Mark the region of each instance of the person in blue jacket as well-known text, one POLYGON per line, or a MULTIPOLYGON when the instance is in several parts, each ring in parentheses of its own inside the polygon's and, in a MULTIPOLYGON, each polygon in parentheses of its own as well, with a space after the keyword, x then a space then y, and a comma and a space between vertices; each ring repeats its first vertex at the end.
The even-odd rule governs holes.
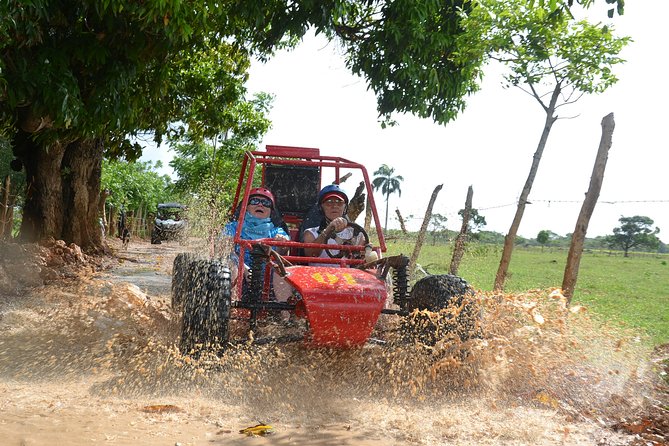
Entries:
MULTIPOLYGON (((278 240, 290 240, 286 230, 283 226, 283 222, 276 208, 274 196, 270 190, 266 188, 260 187, 251 190, 250 193, 241 233, 241 238, 245 240, 255 240, 263 238, 268 238, 278 240)), ((238 221, 235 220, 230 222, 223 228, 223 236, 235 237, 238 221)), ((250 266, 251 261, 249 249, 245 253, 244 264, 250 266)), ((235 252, 239 255, 239 246, 235 246, 235 252)))
MULTIPOLYGON (((240 237, 245 240, 255 240, 265 238, 277 240, 290 240, 287 229, 277 209, 274 196, 269 189, 261 187, 251 189, 240 237)), ((292 292, 292 290, 281 277, 272 277, 276 300, 286 301, 292 292)), ((231 238, 234 237, 237 229, 238 222, 236 219, 226 224, 223 230, 223 235, 231 238)), ((250 250, 246 249, 244 259, 244 277, 248 279, 248 272, 251 265, 251 255, 250 250)), ((233 259, 237 263, 240 250, 240 246, 236 244, 233 259)), ((236 282, 238 268, 232 268, 232 283, 236 282)), ((275 250, 281 254, 283 249, 275 247, 275 250)))

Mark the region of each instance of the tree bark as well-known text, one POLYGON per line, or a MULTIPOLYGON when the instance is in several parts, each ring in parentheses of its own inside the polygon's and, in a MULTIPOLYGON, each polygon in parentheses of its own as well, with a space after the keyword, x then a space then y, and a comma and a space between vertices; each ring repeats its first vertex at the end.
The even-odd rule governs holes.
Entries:
POLYGON ((349 204, 348 208, 347 215, 350 221, 355 221, 365 208, 366 194, 364 193, 365 187, 365 182, 360 182, 354 193, 353 197, 349 200, 349 204))
POLYGON ((387 232, 388 213, 389 211, 389 193, 387 193, 386 196, 386 206, 385 215, 384 232, 387 232))
POLYGON ((370 233, 372 217, 372 210, 370 202, 370 198, 369 195, 366 199, 365 214, 364 227, 365 231, 369 234, 370 233))
POLYGON ((106 199, 112 194, 108 189, 104 189, 106 190, 100 192, 100 197, 98 205, 98 216, 99 214, 103 224, 102 232, 104 233, 103 239, 107 234, 107 230, 108 226, 106 210, 106 199))
POLYGON ((533 183, 536 176, 543 152, 552 127, 557 118, 553 115, 560 90, 559 84, 554 90, 551 99, 550 104, 546 109, 546 117, 544 127, 536 150, 534 154, 529 174, 527 178, 518 201, 518 206, 510 228, 505 238, 502 256, 493 287, 493 291, 503 291, 505 279, 507 274, 516 237, 524 212, 533 183))
POLYGON ((0 212, 0 239, 4 239, 9 238, 5 236, 6 228, 9 227, 9 232, 11 235, 11 222, 7 218, 9 211, 9 201, 11 185, 11 180, 9 174, 5 179, 1 190, 3 191, 2 198, 2 206, 3 204, 2 212, 0 212))
POLYGON ((463 256, 468 237, 468 226, 471 212, 473 195, 473 188, 470 184, 468 191, 463 216, 463 220, 460 232, 456 239, 451 263, 449 271, 451 275, 457 275, 459 265, 463 256))
POLYGON ((67 144, 61 141, 46 143, 39 143, 30 132, 20 129, 13 140, 15 155, 22 161, 26 174, 26 199, 20 233, 21 240, 29 242, 36 242, 50 238, 76 244, 86 251, 98 251, 102 249, 101 234, 98 228, 98 214, 100 194, 101 163, 103 150, 99 141, 94 139, 86 139, 76 140, 67 144))
POLYGON ((413 277, 418 257, 419 257, 420 251, 424 242, 427 230, 432 214, 432 210, 438 194, 444 185, 442 184, 435 187, 430 199, 422 225, 419 231, 415 247, 410 260, 409 267, 410 277, 413 277))
POLYGON ((404 234, 406 235, 408 231, 407 231, 404 220, 398 208, 396 208, 396 214, 400 223, 400 226, 403 233, 404 234))
POLYGON ((609 152, 612 145, 612 136, 615 126, 613 112, 603 118, 601 123, 602 129, 602 134, 588 190, 576 223, 575 229, 573 233, 564 274, 562 286, 562 291, 567 300, 567 304, 571 303, 578 275, 581 257, 585 238, 589 222, 597 202, 600 193, 609 152))
POLYGON ((8 212, 6 218, 6 232, 4 238, 6 240, 11 240, 13 237, 14 210, 14 208, 16 203, 17 195, 15 194, 10 197, 8 208, 8 212))
POLYGON ((82 139, 68 145, 63 161, 63 170, 66 174, 63 178, 64 225, 62 235, 62 239, 69 243, 74 243, 87 250, 97 250, 101 248, 101 232, 99 226, 99 211, 101 196, 100 192, 101 168, 103 150, 101 140, 91 139, 82 139))
POLYGON ((20 232, 20 239, 27 242, 35 242, 49 238, 60 239, 63 227, 62 185, 62 161, 66 148, 58 142, 43 146, 34 141, 31 134, 21 129, 16 134, 13 142, 15 154, 22 161, 26 174, 26 196, 20 232))

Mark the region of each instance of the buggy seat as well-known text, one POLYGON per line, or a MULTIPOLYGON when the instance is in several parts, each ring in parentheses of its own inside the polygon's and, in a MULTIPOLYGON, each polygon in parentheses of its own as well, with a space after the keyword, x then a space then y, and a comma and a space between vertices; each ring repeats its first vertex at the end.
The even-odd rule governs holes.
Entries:
MULTIPOLYGON (((300 228, 303 221, 317 200, 321 179, 321 170, 319 166, 307 165, 284 165, 267 163, 264 168, 264 185, 275 195, 277 204, 284 220, 288 226, 292 241, 300 241, 300 228)), ((320 154, 318 149, 304 149, 294 150, 290 147, 276 146, 266 146, 267 153, 276 156, 292 156, 296 153, 306 161, 311 155, 316 157, 320 154)))

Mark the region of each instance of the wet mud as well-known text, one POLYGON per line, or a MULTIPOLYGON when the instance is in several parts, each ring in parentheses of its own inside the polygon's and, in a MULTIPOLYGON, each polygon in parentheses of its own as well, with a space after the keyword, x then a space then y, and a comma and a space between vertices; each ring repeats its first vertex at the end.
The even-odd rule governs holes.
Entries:
POLYGON ((154 245, 136 241, 125 252, 116 245, 118 262, 112 269, 32 288, 25 294, 0 297, 0 445, 94 444, 143 445, 255 445, 619 445, 662 444, 664 432, 645 436, 635 422, 654 405, 662 407, 662 387, 654 357, 636 333, 627 332, 615 323, 603 324, 581 307, 566 308, 559 292, 540 290, 520 295, 477 295, 483 308, 482 335, 463 344, 446 335, 432 347, 406 342, 395 335, 397 321, 386 315, 375 338, 385 341, 348 351, 309 350, 299 343, 260 346, 237 344, 220 357, 203 353, 196 359, 179 353, 180 316, 170 309, 170 276, 173 257, 185 248, 177 243, 154 245), (259 424, 271 425, 272 430, 250 438, 240 430, 259 424))

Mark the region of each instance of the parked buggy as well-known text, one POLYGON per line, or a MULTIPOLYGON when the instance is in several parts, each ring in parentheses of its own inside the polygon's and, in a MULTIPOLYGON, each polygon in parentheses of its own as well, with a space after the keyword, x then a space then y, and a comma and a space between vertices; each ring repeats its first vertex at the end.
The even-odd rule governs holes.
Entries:
POLYGON ((182 240, 186 237, 188 223, 185 217, 186 206, 179 203, 162 203, 157 205, 157 213, 154 222, 154 226, 151 233, 151 244, 159 244, 163 241, 182 240))

